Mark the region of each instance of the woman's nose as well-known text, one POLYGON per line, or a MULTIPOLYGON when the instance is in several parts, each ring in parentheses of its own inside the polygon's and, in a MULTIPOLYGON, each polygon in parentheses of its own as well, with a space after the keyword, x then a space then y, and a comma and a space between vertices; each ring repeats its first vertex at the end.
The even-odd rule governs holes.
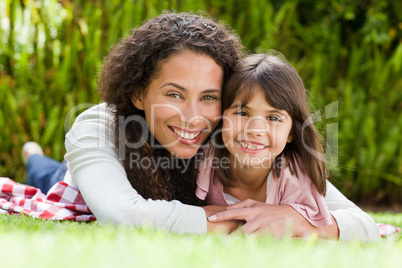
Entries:
POLYGON ((196 128, 203 124, 205 125, 205 119, 202 115, 202 110, 199 104, 194 102, 190 102, 184 107, 183 116, 184 114, 184 119, 188 127, 192 128, 196 128))

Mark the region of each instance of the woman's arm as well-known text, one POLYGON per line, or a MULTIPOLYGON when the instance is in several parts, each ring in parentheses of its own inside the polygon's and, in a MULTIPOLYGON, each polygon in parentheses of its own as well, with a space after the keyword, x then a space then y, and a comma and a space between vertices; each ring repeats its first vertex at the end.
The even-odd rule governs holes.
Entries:
MULTIPOLYGON (((229 234, 237 230, 240 226, 244 224, 244 221, 238 220, 231 220, 227 221, 213 222, 207 221, 207 225, 208 233, 214 233, 218 232, 222 233, 229 234)), ((209 205, 202 208, 206 211, 205 212, 207 217, 211 216, 219 212, 225 211, 227 207, 218 205, 209 205)))
POLYGON ((377 241, 381 239, 378 227, 372 218, 344 196, 341 192, 334 187, 331 183, 327 181, 327 192, 325 199, 330 212, 337 223, 339 231, 339 239, 342 241, 357 240, 366 241, 377 241))
POLYGON ((273 235, 275 237, 283 237, 289 234, 289 235, 299 237, 305 236, 316 232, 321 238, 332 239, 338 239, 338 229, 335 220, 331 217, 333 224, 323 227, 316 227, 309 223, 305 217, 304 217, 291 206, 289 205, 273 205, 249 199, 228 207, 226 211, 217 213, 208 218, 210 222, 218 222, 232 220, 241 220, 246 223, 238 229, 244 234, 259 233, 264 233, 273 235))
POLYGON ((125 224, 133 226, 149 226, 156 229, 163 229, 170 232, 183 233, 207 233, 207 224, 205 211, 200 207, 191 206, 183 204, 178 201, 145 200, 134 190, 128 180, 124 169, 119 160, 114 147, 114 131, 111 122, 112 114, 107 109, 106 104, 100 104, 89 109, 80 115, 76 120, 73 126, 66 136, 66 153, 65 158, 68 162, 69 171, 72 175, 72 181, 79 189, 85 201, 99 222, 109 222, 117 224, 125 224))

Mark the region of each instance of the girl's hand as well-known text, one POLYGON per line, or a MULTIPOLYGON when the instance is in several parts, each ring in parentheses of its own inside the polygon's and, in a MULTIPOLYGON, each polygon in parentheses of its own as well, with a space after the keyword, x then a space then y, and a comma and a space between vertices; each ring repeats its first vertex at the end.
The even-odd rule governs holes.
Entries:
MULTIPOLYGON (((242 221, 234 220, 222 220, 215 222, 214 223, 207 220, 207 225, 208 233, 217 232, 228 234, 232 233, 232 232, 237 230, 242 223, 242 221)), ((211 205, 207 206, 202 207, 205 211, 207 217, 219 212, 225 211, 227 207, 223 206, 214 205, 211 205)))
POLYGON ((209 221, 214 223, 231 220, 242 220, 246 223, 238 230, 245 234, 250 234, 254 233, 258 234, 263 233, 271 234, 275 237, 284 237, 289 231, 292 236, 300 237, 305 236, 313 233, 317 233, 322 238, 338 239, 339 233, 336 222, 331 215, 333 224, 325 227, 315 227, 308 222, 308 221, 289 205, 273 205, 249 199, 227 207, 226 211, 222 211, 215 214, 208 218, 209 221))

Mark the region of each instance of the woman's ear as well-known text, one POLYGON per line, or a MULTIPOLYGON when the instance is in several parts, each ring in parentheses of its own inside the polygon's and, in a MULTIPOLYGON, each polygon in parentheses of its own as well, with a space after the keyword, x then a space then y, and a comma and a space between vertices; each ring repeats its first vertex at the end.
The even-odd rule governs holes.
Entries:
POLYGON ((131 100, 133 104, 136 108, 140 110, 144 110, 144 106, 142 97, 138 96, 134 94, 131 96, 131 100))

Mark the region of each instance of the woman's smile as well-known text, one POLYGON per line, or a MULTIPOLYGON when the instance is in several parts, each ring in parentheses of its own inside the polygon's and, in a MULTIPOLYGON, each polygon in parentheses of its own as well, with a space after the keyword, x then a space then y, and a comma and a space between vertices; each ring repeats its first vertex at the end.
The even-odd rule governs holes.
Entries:
POLYGON ((178 128, 170 126, 169 127, 176 136, 180 143, 181 142, 188 145, 192 144, 195 144, 201 139, 202 135, 202 133, 206 130, 191 130, 178 128))

